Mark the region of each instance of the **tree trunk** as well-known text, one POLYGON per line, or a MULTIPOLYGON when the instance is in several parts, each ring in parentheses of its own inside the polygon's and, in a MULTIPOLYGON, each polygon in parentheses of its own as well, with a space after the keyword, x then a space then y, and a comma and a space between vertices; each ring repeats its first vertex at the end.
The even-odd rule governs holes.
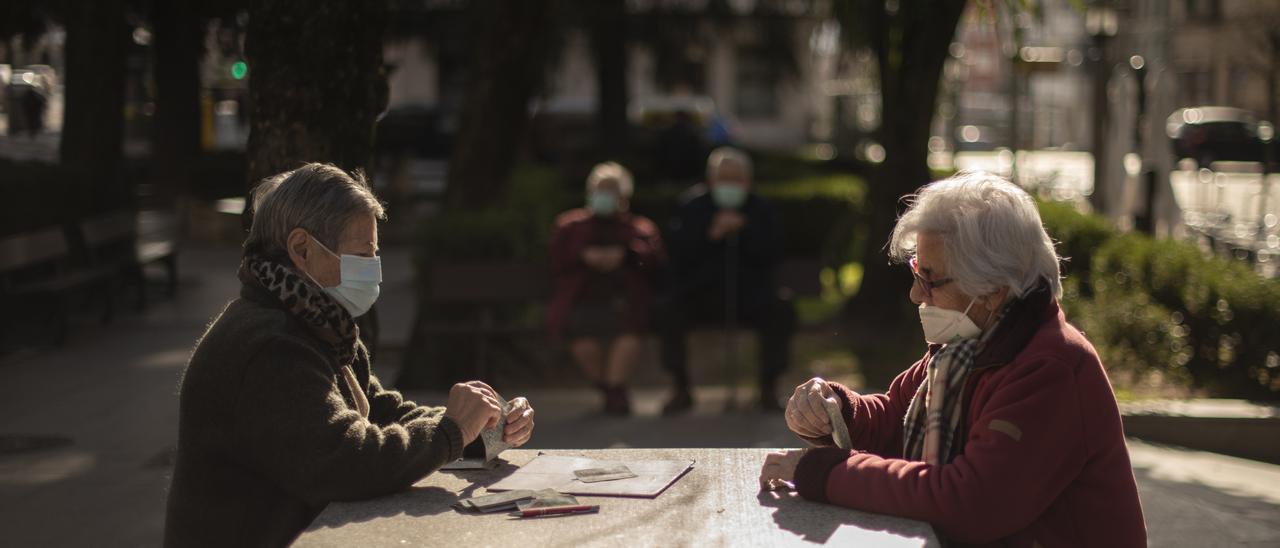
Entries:
MULTIPOLYGON (((252 3, 245 46, 250 78, 251 130, 248 145, 248 187, 250 191, 266 177, 312 162, 329 162, 347 171, 366 170, 371 160, 375 119, 385 109, 388 93, 382 53, 387 14, 387 0, 367 0, 344 2, 311 2, 300 0, 262 0, 252 3)), ((376 307, 358 319, 362 339, 374 356, 379 334, 376 307)), ((246 229, 252 224, 252 192, 248 192, 242 222, 246 229)))
POLYGON ((120 173, 123 155, 124 107, 126 64, 126 52, 129 36, 123 0, 104 0, 74 4, 69 7, 66 17, 66 61, 65 112, 60 150, 62 164, 92 173, 88 195, 93 207, 105 210, 132 204, 132 190, 120 173))
POLYGON ((153 181, 162 198, 182 197, 189 190, 193 164, 199 154, 201 123, 199 101, 200 87, 199 64, 203 48, 204 33, 200 18, 189 0, 154 0, 153 7, 155 38, 155 82, 157 91, 154 129, 152 137, 153 181))
MULTIPOLYGON (((316 3, 300 0, 261 0, 251 4, 245 47, 248 66, 251 129, 248 145, 248 189, 252 190, 263 178, 312 162, 327 162, 349 171, 368 167, 372 153, 374 124, 377 116, 384 110, 388 93, 382 54, 387 5, 385 0, 316 3)), ((252 205, 247 199, 243 223, 246 228, 251 224, 252 205)))
POLYGON ((472 57, 467 78, 467 92, 460 118, 460 125, 449 166, 447 201, 452 207, 477 208, 490 205, 500 200, 517 156, 519 145, 528 121, 530 99, 541 84, 547 41, 546 31, 551 0, 473 0, 469 8, 474 42, 471 47, 472 57))
POLYGON ((593 19, 592 34, 593 50, 598 87, 597 126, 601 151, 605 157, 617 160, 626 152, 628 128, 627 112, 628 100, 627 78, 628 64, 626 12, 625 0, 596 0, 594 7, 596 15, 593 19))
POLYGON ((898 17, 905 21, 900 52, 879 51, 882 98, 881 144, 885 150, 885 161, 870 175, 868 201, 868 239, 862 257, 864 272, 859 292, 846 304, 843 317, 854 326, 874 326, 877 331, 908 326, 912 308, 907 298, 912 278, 903 268, 891 265, 885 256, 885 246, 898 216, 901 197, 912 193, 931 179, 927 161, 931 124, 936 107, 941 74, 957 24, 965 6, 965 0, 950 0, 936 5, 903 4, 900 9, 929 10, 926 14, 899 13, 898 17))

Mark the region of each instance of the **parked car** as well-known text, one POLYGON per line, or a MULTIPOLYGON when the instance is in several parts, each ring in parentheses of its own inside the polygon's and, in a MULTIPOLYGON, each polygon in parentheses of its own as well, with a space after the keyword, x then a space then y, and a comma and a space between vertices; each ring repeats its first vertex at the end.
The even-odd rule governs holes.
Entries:
POLYGON ((33 137, 43 130, 45 113, 47 107, 50 90, 47 75, 40 71, 25 69, 11 71, 5 92, 6 110, 8 117, 8 130, 10 135, 26 133, 33 137))
MULTIPOLYGON (((1208 167, 1214 161, 1236 161, 1259 162, 1264 160, 1263 144, 1258 135, 1259 118, 1249 111, 1232 107, 1214 106, 1198 106, 1179 109, 1173 112, 1166 120, 1166 131, 1177 159, 1190 158, 1195 160, 1200 167, 1208 167)), ((1276 148, 1277 141, 1273 139, 1270 157, 1271 163, 1280 160, 1280 148, 1276 148)))

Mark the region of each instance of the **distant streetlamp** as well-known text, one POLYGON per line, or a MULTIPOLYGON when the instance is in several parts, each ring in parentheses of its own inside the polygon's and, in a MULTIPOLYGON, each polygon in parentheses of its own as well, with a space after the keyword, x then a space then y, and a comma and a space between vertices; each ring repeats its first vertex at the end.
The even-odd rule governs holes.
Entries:
POLYGON ((1106 130, 1109 116, 1107 92, 1108 82, 1111 70, 1107 45, 1118 32, 1118 18, 1116 10, 1106 2, 1095 2, 1088 7, 1085 16, 1086 30, 1092 40, 1088 55, 1093 74, 1093 86, 1092 109, 1093 113, 1092 138, 1092 150, 1094 158, 1094 189, 1089 198, 1093 210, 1105 214, 1107 207, 1106 194, 1104 190, 1105 168, 1102 159, 1105 153, 1106 130))
MULTIPOLYGON (((1134 122, 1133 153, 1140 158, 1143 151, 1144 135, 1144 125, 1146 116, 1147 104, 1146 76, 1148 71, 1145 59, 1140 55, 1132 55, 1129 60, 1129 66, 1134 75, 1136 85, 1135 96, 1136 105, 1134 122)), ((1144 207, 1143 214, 1135 220, 1135 228, 1149 234, 1154 233, 1155 223, 1155 208, 1156 174, 1152 171, 1144 169, 1139 165, 1140 172, 1138 182, 1143 185, 1144 207)))
POLYGON ((1260 242, 1266 240, 1267 222, 1267 204, 1271 197, 1271 189, 1269 180, 1272 144, 1275 131, 1274 127, 1269 121, 1262 121, 1257 128, 1257 135, 1262 144, 1262 176, 1260 188, 1258 223, 1258 238, 1260 242))

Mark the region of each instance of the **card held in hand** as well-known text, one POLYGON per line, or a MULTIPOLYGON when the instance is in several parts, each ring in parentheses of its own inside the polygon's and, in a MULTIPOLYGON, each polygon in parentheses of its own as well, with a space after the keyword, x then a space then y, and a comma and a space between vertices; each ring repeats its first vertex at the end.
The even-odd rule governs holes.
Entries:
POLYGON ((498 464, 497 460, 500 453, 511 447, 509 443, 503 440, 506 423, 506 416, 511 410, 510 403, 498 397, 502 404, 502 410, 497 425, 493 428, 483 430, 474 442, 465 447, 462 458, 456 461, 444 465, 440 470, 494 469, 498 464))
POLYGON ((845 449, 851 449, 852 447, 850 435, 846 424, 843 419, 841 412, 841 407, 839 401, 833 402, 828 400, 824 400, 824 407, 827 411, 832 428, 832 438, 837 448, 845 449))
POLYGON ((631 478, 638 477, 626 465, 619 464, 617 465, 600 468, 591 468, 574 470, 574 474, 577 479, 585 483, 591 483, 631 478))

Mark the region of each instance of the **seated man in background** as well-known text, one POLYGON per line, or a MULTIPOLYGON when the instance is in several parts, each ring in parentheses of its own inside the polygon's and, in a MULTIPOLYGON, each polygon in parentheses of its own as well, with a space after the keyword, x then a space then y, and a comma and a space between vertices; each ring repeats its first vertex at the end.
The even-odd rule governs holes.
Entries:
POLYGON ((659 312, 657 324, 661 335, 663 365, 673 377, 674 393, 662 411, 668 415, 688 411, 693 405, 687 362, 687 333, 691 327, 701 324, 745 324, 757 330, 761 351, 759 403, 764 410, 776 411, 781 409, 776 397, 776 381, 787 365, 796 319, 793 303, 780 297, 773 272, 782 258, 781 229, 772 206, 751 192, 752 163, 745 153, 724 146, 713 151, 707 161, 707 184, 694 187, 689 198, 680 207, 672 224, 669 241, 672 260, 670 286, 659 312))
POLYGON ((605 414, 629 415, 630 406, 626 383, 638 359, 641 346, 640 334, 648 327, 657 272, 666 260, 659 232, 653 221, 628 212, 633 186, 632 174, 619 164, 610 162, 596 165, 586 181, 587 206, 562 213, 557 219, 550 247, 554 289, 548 315, 549 328, 554 339, 568 338, 571 353, 589 381, 602 390, 605 414))

